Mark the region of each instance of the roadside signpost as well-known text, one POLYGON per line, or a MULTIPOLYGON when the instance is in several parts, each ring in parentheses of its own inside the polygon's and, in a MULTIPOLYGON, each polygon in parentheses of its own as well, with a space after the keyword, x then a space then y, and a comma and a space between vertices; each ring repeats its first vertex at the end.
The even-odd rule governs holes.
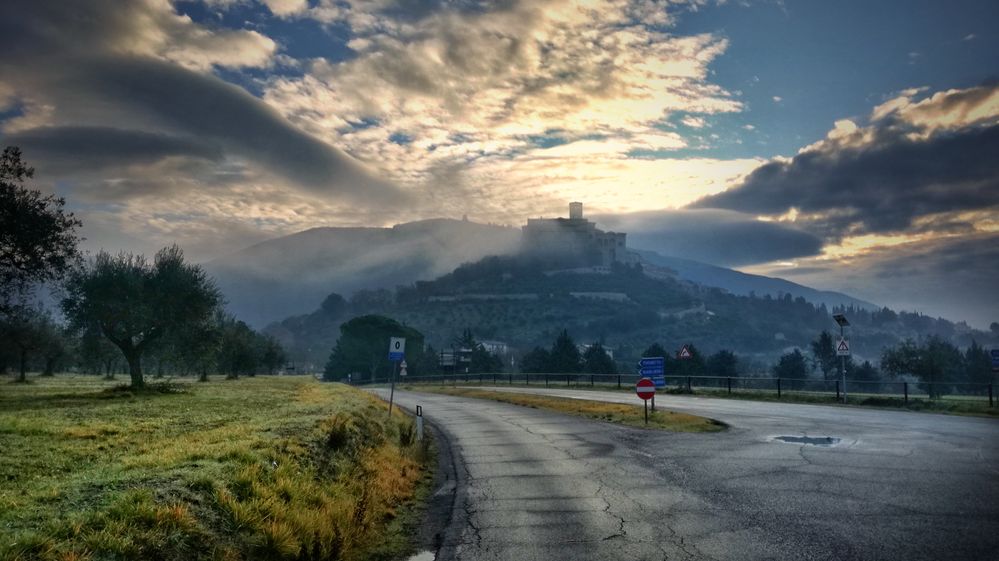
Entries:
POLYGON ((664 357, 645 357, 640 360, 638 364, 638 374, 643 377, 647 377, 651 378, 657 388, 665 387, 664 357))
POLYGON ((397 362, 403 360, 405 353, 405 338, 391 337, 389 344, 389 354, 388 356, 390 361, 397 362))
MULTIPOLYGON (((657 388, 666 386, 664 366, 665 361, 663 357, 643 357, 638 364, 638 374, 642 377, 651 378, 654 384, 657 388)), ((655 411, 655 398, 654 395, 651 399, 652 410, 655 411)))
POLYGON ((999 349, 993 349, 990 351, 991 359, 992 372, 999 372, 999 349))
POLYGON ((393 374, 391 378, 390 387, 389 416, 391 416, 394 398, 395 374, 396 367, 401 362, 402 371, 400 375, 406 375, 404 358, 405 344, 405 338, 395 337, 391 337, 389 343, 389 349, 388 356, 389 360, 393 362, 393 374))
POLYGON ((841 338, 838 342, 836 349, 837 356, 850 356, 851 352, 849 346, 849 341, 845 339, 841 338))
POLYGON ((643 400, 644 406, 645 424, 648 425, 648 400, 655 398, 656 388, 654 382, 649 378, 641 378, 636 384, 636 392, 639 398, 643 400))
POLYGON ((844 328, 851 324, 847 319, 844 314, 838 313, 833 315, 833 318, 840 327, 840 334, 839 343, 837 346, 837 356, 841 357, 840 364, 840 372, 842 381, 843 403, 847 403, 847 392, 845 366, 846 357, 850 355, 849 344, 844 335, 844 328))

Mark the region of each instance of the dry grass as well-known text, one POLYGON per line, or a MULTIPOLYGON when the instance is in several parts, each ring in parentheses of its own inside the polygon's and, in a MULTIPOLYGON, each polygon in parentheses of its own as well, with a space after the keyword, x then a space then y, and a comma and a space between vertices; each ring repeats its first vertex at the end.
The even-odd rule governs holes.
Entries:
POLYGON ((0 560, 139 559, 168 560, 208 559, 227 560, 256 559, 357 559, 402 554, 409 542, 399 519, 400 509, 407 514, 428 474, 429 450, 413 439, 412 421, 400 412, 389 418, 384 404, 367 393, 340 384, 322 384, 306 378, 258 378, 180 386, 181 391, 135 395, 110 389, 107 383, 95 379, 55 377, 24 385, 2 384, 0 394, 0 560))
MULTIPOLYGON (((628 405, 585 400, 476 389, 419 386, 418 391, 438 393, 457 396, 487 399, 535 408, 541 408, 603 421, 638 427, 646 427, 642 405, 628 405)), ((717 432, 726 428, 726 424, 708 418, 661 409, 649 413, 648 427, 677 432, 717 432)))

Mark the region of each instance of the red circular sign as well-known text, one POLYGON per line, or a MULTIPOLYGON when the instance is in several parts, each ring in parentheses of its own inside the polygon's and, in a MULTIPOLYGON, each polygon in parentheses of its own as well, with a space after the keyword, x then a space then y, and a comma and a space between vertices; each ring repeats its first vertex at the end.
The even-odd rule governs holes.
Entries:
POLYGON ((654 397, 655 393, 655 386, 653 381, 649 378, 641 378, 636 385, 636 392, 639 398, 644 400, 648 400, 654 397))

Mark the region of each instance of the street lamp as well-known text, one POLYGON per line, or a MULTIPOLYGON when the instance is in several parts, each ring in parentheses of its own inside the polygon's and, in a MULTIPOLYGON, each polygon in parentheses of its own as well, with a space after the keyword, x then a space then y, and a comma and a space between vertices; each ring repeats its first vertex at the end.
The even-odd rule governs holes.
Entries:
MULTIPOLYGON (((839 353, 839 345, 837 345, 837 354, 839 354, 841 359, 840 364, 840 371, 843 389, 843 404, 847 403, 847 391, 845 373, 845 361, 846 355, 839 353)), ((844 314, 834 314, 833 318, 840 327, 840 340, 844 341, 844 327, 851 325, 844 314)))

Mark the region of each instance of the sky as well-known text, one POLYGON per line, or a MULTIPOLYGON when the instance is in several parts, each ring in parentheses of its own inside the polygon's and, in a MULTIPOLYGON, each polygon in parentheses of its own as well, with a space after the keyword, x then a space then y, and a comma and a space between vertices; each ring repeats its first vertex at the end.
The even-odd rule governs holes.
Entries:
POLYGON ((0 143, 19 145, 36 171, 35 186, 60 195, 83 222, 84 248, 151 252, 176 242, 196 261, 210 260, 260 241, 319 226, 385 226, 434 216, 516 225, 531 217, 565 215, 568 201, 584 201, 588 213, 642 241, 642 247, 839 291, 882 304, 987 326, 999 318, 994 286, 999 267, 999 4, 993 1, 553 0, 76 0, 5 0, 0 15, 0 143))

